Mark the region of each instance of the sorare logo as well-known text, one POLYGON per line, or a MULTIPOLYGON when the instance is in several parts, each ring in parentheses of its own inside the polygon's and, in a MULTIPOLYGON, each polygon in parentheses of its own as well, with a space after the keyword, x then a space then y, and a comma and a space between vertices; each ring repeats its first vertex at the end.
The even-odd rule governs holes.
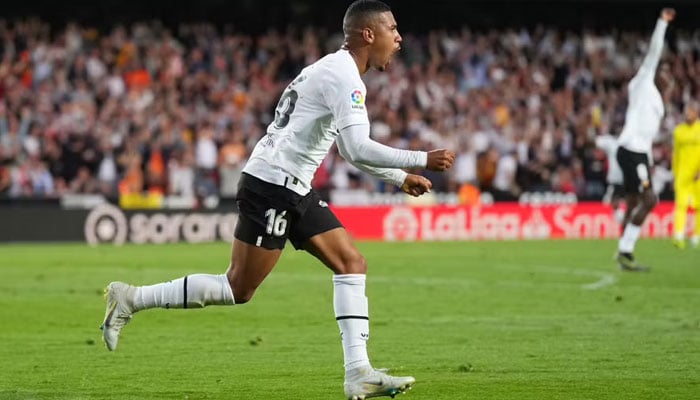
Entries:
POLYGON ((363 105, 364 103, 364 97, 362 93, 358 88, 351 93, 351 100, 353 104, 358 105, 363 105))

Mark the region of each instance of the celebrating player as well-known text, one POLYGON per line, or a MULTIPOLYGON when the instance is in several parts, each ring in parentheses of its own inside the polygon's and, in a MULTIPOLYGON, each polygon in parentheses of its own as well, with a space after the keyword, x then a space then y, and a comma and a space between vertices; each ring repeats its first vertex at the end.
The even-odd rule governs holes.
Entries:
POLYGON ((651 186, 650 173, 650 157, 653 140, 658 133, 661 121, 664 115, 664 103, 659 89, 667 89, 671 83, 670 72, 664 69, 657 70, 663 49, 665 32, 668 25, 675 17, 676 13, 674 9, 664 8, 661 12, 651 39, 647 53, 637 73, 628 85, 629 101, 624 127, 618 140, 619 145, 617 159, 623 173, 627 207, 624 224, 624 231, 619 241, 617 260, 621 269, 625 271, 648 271, 647 267, 640 265, 633 257, 635 245, 640 235, 643 222, 656 205, 658 199, 651 186))
POLYGON ((333 273, 335 316, 341 332, 345 371, 345 395, 350 399, 395 395, 409 389, 415 382, 414 377, 394 377, 371 366, 365 345, 369 337, 369 315, 365 287, 366 261, 355 246, 349 234, 311 186, 312 177, 334 142, 338 145, 341 155, 361 170, 398 186, 409 195, 419 196, 431 189, 431 182, 424 177, 407 173, 400 169, 420 167, 435 171, 444 171, 452 166, 455 154, 447 150, 434 150, 429 152, 401 150, 382 145, 370 139, 370 125, 365 105, 366 89, 360 76, 372 68, 383 71, 400 48, 401 39, 393 13, 387 5, 378 0, 357 0, 348 7, 343 21, 344 43, 341 49, 304 68, 282 94, 267 133, 257 144, 243 171, 237 198, 239 217, 228 271, 221 275, 197 274, 158 284, 138 287, 118 282, 111 282, 107 289, 107 308, 103 326, 103 338, 109 350, 116 349, 121 330, 136 312, 156 307, 175 308, 197 308, 209 305, 233 305, 249 302, 258 287, 275 266, 288 238, 296 249, 304 249, 324 263, 333 273))
POLYGON ((619 224, 623 225, 625 211, 621 206, 622 198, 624 197, 623 178, 621 169, 617 161, 616 156, 618 148, 617 138, 609 134, 600 135, 595 138, 595 146, 605 152, 608 165, 606 177, 607 188, 603 198, 603 202, 610 205, 613 210, 613 215, 615 219, 619 224))

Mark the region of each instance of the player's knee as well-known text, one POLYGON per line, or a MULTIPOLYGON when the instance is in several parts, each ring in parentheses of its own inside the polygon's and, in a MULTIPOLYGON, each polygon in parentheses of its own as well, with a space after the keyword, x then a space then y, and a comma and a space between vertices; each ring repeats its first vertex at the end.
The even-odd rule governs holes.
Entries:
POLYGON ((254 295, 255 293, 255 289, 245 288, 240 288, 237 292, 234 288, 233 292, 235 304, 244 304, 250 301, 254 295))
POLYGON ((346 274, 366 274, 367 270, 367 263, 365 258, 358 251, 351 256, 347 258, 344 261, 341 271, 341 273, 346 274))
POLYGON ((644 207, 649 211, 653 209, 656 205, 658 202, 656 195, 652 193, 645 196, 644 195, 643 203, 644 207))
POLYGON ((257 288, 250 285, 244 282, 237 282, 232 280, 229 275, 229 284, 233 293, 235 304, 244 304, 250 301, 254 295, 257 288))

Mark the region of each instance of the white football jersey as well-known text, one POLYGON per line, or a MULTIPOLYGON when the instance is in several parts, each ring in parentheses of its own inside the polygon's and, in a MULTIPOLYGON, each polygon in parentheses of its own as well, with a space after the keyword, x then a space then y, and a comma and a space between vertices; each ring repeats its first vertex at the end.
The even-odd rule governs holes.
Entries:
POLYGON ((256 145, 243 171, 267 182, 284 185, 301 194, 307 193, 310 189, 313 176, 330 149, 341 129, 353 125, 370 124, 365 104, 366 88, 353 58, 347 50, 341 49, 324 57, 303 69, 299 75, 290 83, 283 93, 276 108, 274 121, 267 127, 267 133, 256 145), (301 187, 289 187, 284 179, 292 179, 301 187))
POLYGON ((623 177, 621 168, 617 160, 617 151, 619 146, 616 138, 610 135, 600 135, 595 138, 595 145, 606 153, 606 155, 608 162, 608 169, 606 178, 607 184, 623 184, 623 177))
POLYGON ((663 51, 665 32, 668 24, 660 18, 657 23, 650 42, 648 52, 639 70, 628 86, 629 98, 624 127, 618 139, 619 145, 633 152, 642 153, 647 153, 651 151, 654 139, 658 133, 665 110, 662 97, 654 82, 657 67, 663 51))

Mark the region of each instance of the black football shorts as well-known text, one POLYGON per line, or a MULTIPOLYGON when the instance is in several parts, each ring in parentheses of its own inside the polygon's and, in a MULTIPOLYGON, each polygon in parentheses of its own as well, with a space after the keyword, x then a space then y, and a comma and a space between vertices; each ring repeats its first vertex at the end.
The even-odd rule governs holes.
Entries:
POLYGON ((624 181, 624 190, 626 194, 642 193, 645 189, 651 189, 651 180, 648 155, 645 153, 639 153, 630 151, 622 147, 619 147, 616 156, 618 162, 622 170, 624 181))
POLYGON ((238 222, 235 229, 234 236, 244 242, 269 249, 283 249, 288 238, 296 249, 302 249, 306 241, 315 235, 343 226, 316 192, 311 190, 305 197, 283 186, 266 182, 244 172, 239 182, 236 202, 239 212, 238 222))

